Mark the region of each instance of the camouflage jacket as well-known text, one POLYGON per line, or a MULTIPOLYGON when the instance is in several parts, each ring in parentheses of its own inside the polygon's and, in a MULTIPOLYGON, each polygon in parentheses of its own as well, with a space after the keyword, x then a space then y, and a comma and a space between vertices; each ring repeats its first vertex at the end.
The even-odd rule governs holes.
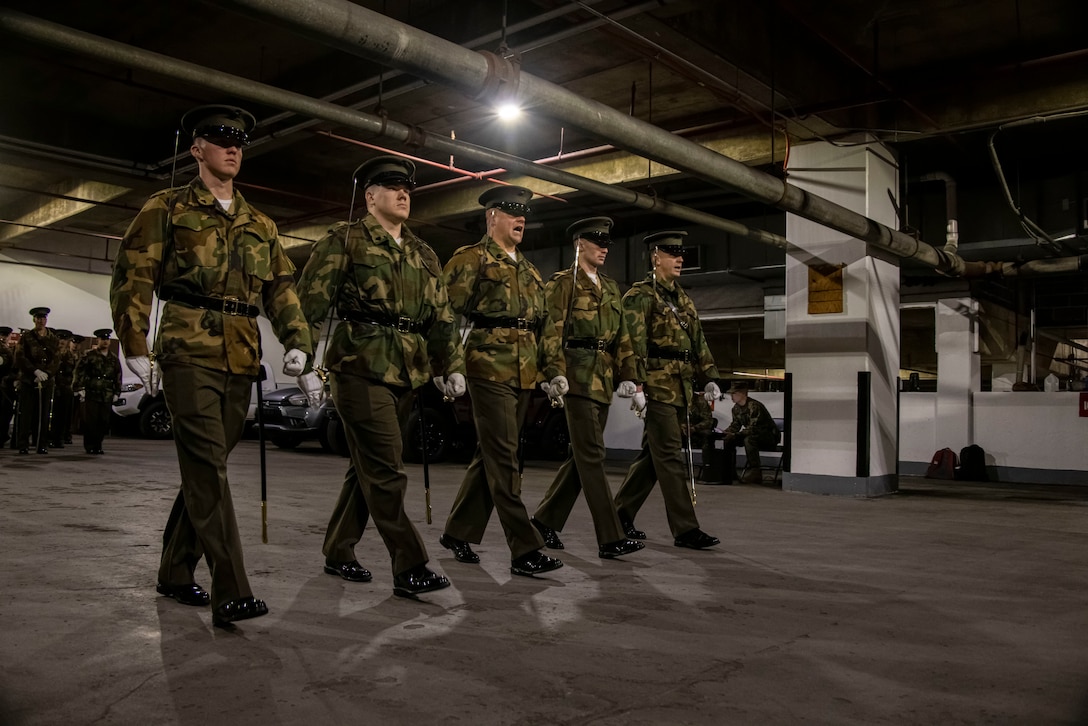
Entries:
POLYGON ((731 409, 732 421, 723 433, 734 434, 742 431, 756 438, 777 440, 780 433, 778 428, 765 406, 758 401, 749 397, 744 405, 736 404, 731 409))
MULTIPOLYGON (((77 362, 75 354, 70 350, 66 349, 58 355, 59 363, 54 379, 57 387, 64 390, 71 391, 72 387, 74 371, 77 362)), ((61 345, 67 345, 65 342, 61 345)))
POLYGON ((104 354, 92 348, 83 355, 76 366, 73 386, 75 390, 85 390, 87 400, 109 403, 121 392, 121 380, 122 372, 120 362, 116 356, 108 352, 104 354))
POLYGON ((715 429, 717 423, 710 405, 703 396, 694 396, 690 408, 691 440, 693 446, 702 447, 708 443, 708 437, 715 429))
POLYGON ((486 234, 478 243, 458 249, 445 266, 444 275, 455 315, 464 317, 473 324, 465 345, 467 376, 505 384, 518 389, 532 389, 538 383, 566 373, 555 324, 549 318, 542 279, 534 265, 519 251, 516 262, 486 234), (488 327, 487 319, 518 318, 526 321, 525 329, 510 327, 488 327))
POLYGON ((691 401, 694 381, 700 391, 706 383, 720 377, 704 337, 695 306, 677 282, 667 284, 659 280, 654 282, 654 273, 650 272, 646 279, 635 284, 623 297, 623 306, 635 354, 624 364, 620 374, 622 380, 641 381, 647 398, 679 407, 691 401), (688 362, 662 356, 661 352, 686 353, 689 357, 688 362))
POLYGON ((564 345, 565 366, 571 394, 586 397, 602 403, 611 403, 622 361, 634 354, 622 309, 621 293, 615 281, 598 272, 599 288, 582 270, 578 271, 576 287, 571 283, 575 279, 570 268, 554 274, 545 286, 545 291, 550 319, 556 322, 557 333, 564 345), (570 343, 595 344, 599 342, 603 347, 600 351, 595 348, 570 347, 570 343), (572 286, 575 290, 572 302, 572 286))
POLYGON ((464 371, 464 359, 439 260, 431 248, 403 225, 401 247, 371 214, 359 222, 336 224, 314 247, 298 284, 299 297, 316 341, 332 305, 345 321, 335 328, 325 358, 325 366, 338 373, 356 375, 393 385, 417 388, 427 383, 432 376, 464 371), (405 331, 385 324, 403 319, 405 331))
MULTIPOLYGON (((253 306, 261 302, 276 334, 286 349, 298 348, 309 355, 313 352, 310 333, 296 295, 293 277, 294 268, 279 242, 277 226, 270 218, 248 205, 236 188, 230 213, 224 212, 199 176, 186 186, 162 191, 150 197, 125 234, 114 267, 110 296, 115 330, 126 357, 146 355, 153 290, 166 300, 176 293, 236 299, 253 306)), ((164 302, 154 350, 158 358, 239 374, 257 375, 261 354, 257 319, 189 306, 179 302, 164 302)))
POLYGON ((6 381, 15 369, 15 351, 9 347, 5 341, 0 340, 0 370, 0 386, 6 381))
POLYGON ((50 329, 46 328, 40 337, 33 329, 23 333, 19 340, 16 358, 17 378, 21 383, 36 385, 37 381, 33 371, 40 369, 49 375, 50 379, 54 378, 60 363, 59 346, 59 340, 50 329))

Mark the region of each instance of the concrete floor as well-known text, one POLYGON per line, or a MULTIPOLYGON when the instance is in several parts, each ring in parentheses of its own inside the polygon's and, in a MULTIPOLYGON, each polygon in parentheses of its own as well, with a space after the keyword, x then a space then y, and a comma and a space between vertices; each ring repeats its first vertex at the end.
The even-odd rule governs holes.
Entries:
MULTIPOLYGON (((154 594, 161 529, 178 484, 172 443, 112 438, 105 457, 84 456, 79 445, 39 457, 0 452, 0 513, 2 529, 0 724, 624 724, 1048 724, 1088 722, 1088 613, 1086 595, 1088 488, 966 485, 904 478, 900 494, 873 501, 792 494, 757 486, 701 487, 697 510, 704 529, 724 541, 706 552, 677 549, 668 535, 660 496, 652 496, 636 523, 651 535, 646 549, 621 561, 598 560, 588 512, 581 501, 563 534, 565 568, 537 580, 512 576, 499 522, 492 520, 475 566, 459 564, 436 543, 462 472, 461 465, 432 466, 434 525, 425 525, 421 470, 412 466, 410 509, 432 553, 432 566, 450 576, 454 587, 411 601, 392 596, 388 557, 375 532, 369 530, 357 554, 376 576, 371 584, 349 583, 322 573, 320 543, 346 460, 309 448, 269 451, 269 541, 261 545, 257 443, 245 440, 231 461, 233 490, 252 584, 272 612, 231 632, 211 628, 209 609, 183 606, 154 594)), ((526 469, 523 498, 534 507, 550 481, 554 465, 526 469)), ((203 564, 197 581, 209 583, 203 564)))

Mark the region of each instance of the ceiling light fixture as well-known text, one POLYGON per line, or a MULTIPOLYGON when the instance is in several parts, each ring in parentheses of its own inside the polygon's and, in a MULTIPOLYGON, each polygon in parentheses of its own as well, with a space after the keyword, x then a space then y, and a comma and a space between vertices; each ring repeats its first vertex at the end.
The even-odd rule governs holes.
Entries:
POLYGON ((496 108, 496 112, 500 120, 505 121, 513 121, 520 117, 521 113, 521 108, 515 103, 511 102, 507 102, 500 105, 496 108))

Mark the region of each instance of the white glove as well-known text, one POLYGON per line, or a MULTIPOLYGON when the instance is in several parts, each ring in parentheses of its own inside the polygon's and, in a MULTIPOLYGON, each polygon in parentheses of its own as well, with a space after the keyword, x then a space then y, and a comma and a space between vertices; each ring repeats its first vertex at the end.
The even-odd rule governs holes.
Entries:
POLYGON ((631 398, 638 392, 636 383, 628 380, 620 382, 616 392, 619 397, 624 398, 631 398))
POLYGON ((721 390, 717 383, 713 381, 709 381, 704 388, 704 395, 705 399, 708 403, 712 403, 720 399, 722 395, 721 390))
POLYGON ((305 353, 298 349, 291 349, 285 353, 283 360, 284 364, 283 371, 284 375, 296 377, 301 375, 305 367, 307 357, 305 353))
POLYGON ((149 356, 135 356, 133 357, 126 357, 126 364, 131 371, 138 376, 142 383, 147 394, 153 397, 158 393, 158 376, 153 376, 153 372, 149 356))
POLYGON ((467 387, 465 376, 459 372, 455 372, 450 375, 446 384, 445 394, 449 396, 455 398, 459 397, 465 394, 467 387))
POLYGON ((567 379, 564 375, 560 375, 553 378, 551 382, 551 392, 548 394, 557 397, 561 397, 565 395, 569 392, 569 384, 567 379))
POLYGON ((638 391, 633 395, 632 399, 631 410, 635 411, 636 416, 641 419, 645 419, 646 401, 646 397, 644 392, 638 391))
POLYGON ((85 390, 79 390, 74 392, 79 402, 84 402, 86 395, 85 390))
POLYGON ((316 373, 312 371, 297 377, 297 383, 299 387, 306 395, 311 407, 319 407, 325 399, 325 394, 324 383, 316 373))
POLYGON ((48 374, 43 371, 39 369, 35 369, 34 374, 36 380, 40 383, 45 382, 49 378, 48 374))

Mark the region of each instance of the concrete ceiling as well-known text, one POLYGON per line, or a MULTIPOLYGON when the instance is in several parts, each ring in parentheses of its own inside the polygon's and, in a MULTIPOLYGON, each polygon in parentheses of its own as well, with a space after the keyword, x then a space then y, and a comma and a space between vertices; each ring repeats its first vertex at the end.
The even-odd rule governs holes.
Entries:
MULTIPOLYGON (((1072 235, 1064 254, 1082 253, 1088 161, 1085 144, 1088 52, 1088 5, 1080 0, 825 0, 748 0, 705 2, 659 0, 371 1, 356 3, 469 49, 495 51, 503 40, 520 55, 522 70, 780 176, 789 147, 819 139, 837 142, 867 131, 897 149, 907 183, 904 223, 933 245, 943 245, 943 191, 916 180, 938 171, 954 176, 965 197, 963 216, 979 215, 974 229, 961 223, 965 257, 1008 259, 1054 254, 1028 241, 1002 198, 985 144, 999 125, 1033 117, 1071 114, 1049 123, 1010 128, 998 135, 1001 154, 1014 190, 1033 189, 1024 209, 1047 216, 1047 184, 1070 221, 1056 212, 1047 218, 1072 235)), ((422 157, 411 225, 443 255, 479 236, 481 215, 474 199, 489 183, 459 176, 447 167, 482 173, 493 167, 459 155, 453 158, 219 93, 205 86, 47 46, 0 23, 0 98, 0 254, 23 261, 106 271, 119 237, 148 195, 171 182, 177 121, 192 105, 233 101, 252 110, 260 123, 239 180, 247 198, 278 221, 297 262, 327 226, 348 216, 352 171, 381 147, 422 157)), ((782 212, 611 146, 611 141, 551 119, 546 108, 533 108, 515 124, 499 122, 492 108, 458 92, 331 47, 301 31, 251 17, 227 2, 87 2, 8 0, 6 8, 71 29, 350 108, 387 115, 390 120, 527 159, 539 159, 577 174, 783 234, 782 212)), ((620 236, 688 223, 557 185, 507 174, 498 176, 555 197, 541 199, 528 242, 541 249, 562 244, 562 230, 576 218, 599 214, 615 216, 620 236)), ((732 236, 716 267, 738 271, 737 279, 765 283, 781 253, 732 236)), ((183 143, 172 174, 182 184, 194 170, 183 143)))

